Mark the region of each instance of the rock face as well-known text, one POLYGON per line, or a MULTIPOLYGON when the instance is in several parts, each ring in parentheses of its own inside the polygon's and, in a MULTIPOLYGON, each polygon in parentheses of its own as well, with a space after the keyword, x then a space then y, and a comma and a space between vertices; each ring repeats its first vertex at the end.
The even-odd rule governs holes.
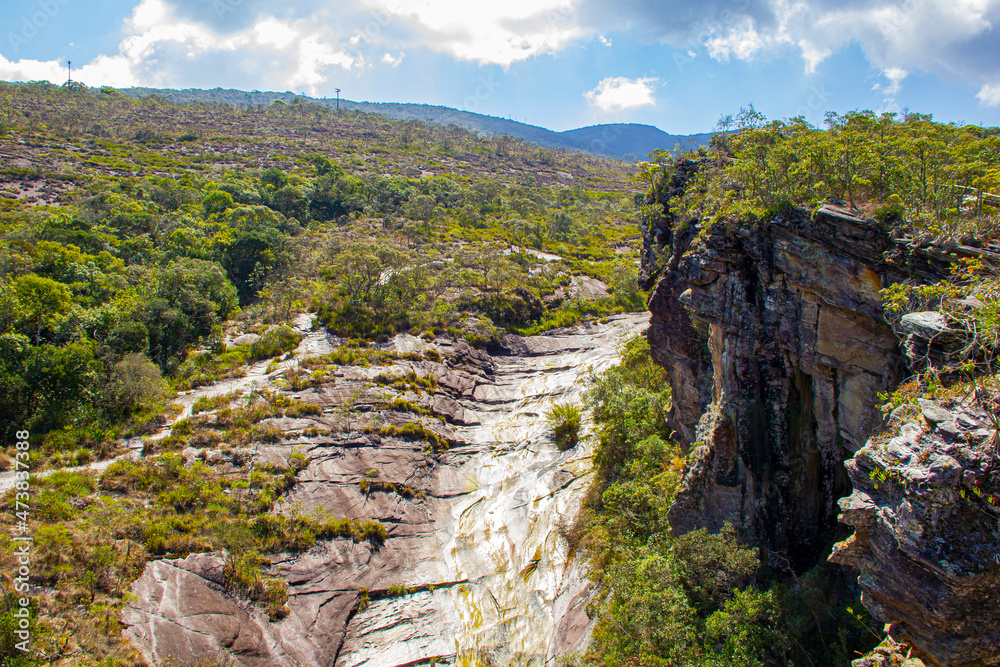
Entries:
POLYGON ((151 563, 133 589, 136 599, 123 616, 128 635, 153 664, 195 665, 203 658, 250 666, 385 667, 432 664, 547 665, 585 645, 591 626, 585 610, 593 592, 581 554, 569 554, 559 528, 574 519, 590 481, 590 443, 560 453, 551 441, 543 416, 553 402, 579 402, 589 371, 599 372, 617 362, 618 342, 646 327, 646 314, 632 314, 543 336, 505 341, 505 355, 492 357, 465 344, 400 337, 393 344, 399 353, 435 348, 441 361, 399 359, 389 368, 340 367, 334 382, 297 392, 298 399, 321 406, 323 415, 267 420, 285 433, 281 442, 258 449, 261 461, 287 462, 294 450, 310 458, 284 506, 359 519, 375 519, 387 527, 389 537, 380 548, 344 540, 322 541, 307 552, 275 556, 270 572, 289 581, 288 616, 274 624, 223 592, 214 579, 211 555, 151 563), (418 417, 424 427, 452 443, 449 450, 429 454, 422 443, 361 428, 376 418, 389 426, 415 420, 414 416, 373 408, 371 380, 377 375, 408 375, 436 378, 435 394, 407 392, 400 397, 423 406, 442 418, 418 417), (386 491, 361 492, 362 479, 405 485, 417 492, 410 497, 386 491))
POLYGON ((240 605, 227 594, 222 585, 223 559, 215 554, 196 554, 183 559, 155 561, 148 566, 135 587, 145 593, 141 605, 126 607, 122 622, 127 626, 126 635, 137 646, 152 665, 165 661, 187 664, 193 656, 216 658, 226 655, 238 656, 241 664, 256 667, 265 667, 276 664, 294 664, 294 660, 279 643, 270 627, 266 616, 240 605))
MULTIPOLYGON (((706 230, 673 207, 702 165, 686 160, 660 187, 644 231, 643 278, 651 293, 649 339, 654 357, 670 373, 674 402, 670 418, 679 438, 693 448, 693 460, 669 516, 677 533, 704 526, 715 531, 728 520, 770 555, 772 564, 802 570, 815 564, 841 532, 836 515, 856 533, 836 547, 830 560, 859 569, 864 605, 890 627, 891 640, 856 665, 1000 665, 1000 439, 978 393, 979 408, 920 401, 920 423, 905 425, 898 436, 874 435, 884 428, 877 393, 895 389, 905 369, 959 362, 975 351, 968 334, 936 311, 907 313, 893 332, 883 319, 879 290, 907 278, 930 284, 944 278, 958 257, 975 257, 996 268, 1000 261, 991 251, 963 246, 935 247, 910 239, 890 239, 877 225, 831 203, 813 213, 789 208, 761 222, 739 226, 720 221, 706 230)), ((912 407, 901 407, 891 416, 896 425, 912 407)), ((1000 402, 993 398, 989 413, 1000 414, 1000 402)), ((958 305, 982 305, 967 299, 958 305)))
POLYGON ((886 443, 870 442, 846 465, 855 492, 840 502, 843 513, 840 520, 856 529, 854 535, 836 546, 830 560, 859 569, 864 604, 878 619, 891 624, 890 636, 910 645, 928 665, 1000 665, 1000 459, 992 438, 995 431, 983 409, 957 403, 947 407, 922 400, 920 421, 903 425, 900 434, 886 443))
POLYGON ((715 531, 728 520, 777 559, 800 569, 814 565, 836 535, 837 500, 851 492, 842 462, 861 447, 882 418, 875 406, 876 394, 897 384, 902 367, 897 338, 883 320, 879 290, 891 282, 881 258, 892 242, 877 225, 830 204, 812 215, 802 209, 789 209, 766 222, 742 228, 722 221, 707 229, 675 219, 670 206, 698 165, 686 162, 660 195, 664 215, 646 224, 644 270, 648 284, 655 284, 649 303, 652 316, 648 337, 655 359, 669 371, 673 390, 672 426, 683 441, 694 447, 694 463, 670 512, 671 525, 678 533, 703 526, 715 531))
POLYGON ((912 647, 898 643, 889 636, 869 654, 851 662, 852 667, 926 667, 924 662, 913 656, 912 647))

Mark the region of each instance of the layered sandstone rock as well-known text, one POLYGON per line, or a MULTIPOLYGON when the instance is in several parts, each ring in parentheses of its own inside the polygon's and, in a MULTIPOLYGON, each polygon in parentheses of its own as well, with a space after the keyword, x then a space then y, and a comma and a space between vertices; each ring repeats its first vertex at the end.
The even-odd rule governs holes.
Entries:
POLYGON ((881 259, 892 242, 879 226, 835 205, 826 205, 812 215, 802 209, 789 209, 764 222, 743 227, 721 221, 707 229, 673 219, 668 195, 658 227, 647 229, 647 272, 657 281, 648 305, 653 315, 648 336, 655 358, 667 368, 672 380, 674 404, 671 418, 678 435, 694 448, 694 463, 670 512, 671 525, 680 532, 703 526, 716 531, 727 520, 742 528, 749 540, 767 548, 771 555, 799 569, 815 564, 836 534, 836 501, 851 491, 841 463, 863 445, 882 415, 875 408, 876 394, 894 386, 902 372, 897 338, 883 320, 879 290, 887 285, 887 270, 881 259), (664 267, 657 275, 651 267, 664 267))
POLYGON ((671 418, 679 438, 693 447, 693 461, 669 516, 676 532, 733 522, 749 541, 765 547, 773 565, 805 569, 824 557, 837 534, 837 508, 856 534, 836 547, 832 560, 859 569, 865 607, 890 626, 892 639, 859 665, 919 665, 918 656, 931 665, 1000 665, 1000 475, 1000 452, 989 415, 980 408, 922 402, 920 423, 907 425, 887 444, 877 393, 895 388, 906 369, 959 361, 975 351, 966 333, 935 311, 907 313, 893 332, 884 320, 879 290, 904 279, 936 283, 962 255, 993 263, 991 251, 963 246, 942 249, 914 239, 890 239, 880 226, 832 203, 811 213, 794 207, 752 224, 720 221, 706 229, 697 220, 680 217, 673 205, 701 166, 688 160, 660 189, 645 231, 644 276, 652 291, 650 341, 654 356, 671 374, 674 402, 671 418))
POLYGON ((995 444, 993 423, 983 408, 960 402, 946 405, 921 400, 921 418, 903 426, 899 435, 886 442, 871 441, 846 464, 855 492, 840 501, 843 522, 855 528, 854 536, 836 546, 830 560, 859 569, 863 603, 878 619, 891 624, 890 636, 913 647, 926 664, 955 666, 1000 665, 1000 459, 995 444))

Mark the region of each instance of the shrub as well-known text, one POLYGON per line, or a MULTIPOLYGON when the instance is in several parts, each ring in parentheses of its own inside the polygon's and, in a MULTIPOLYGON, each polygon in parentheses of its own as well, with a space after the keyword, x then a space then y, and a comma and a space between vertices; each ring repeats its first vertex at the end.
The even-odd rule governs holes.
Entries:
POLYGON ((565 451, 575 446, 579 440, 579 432, 581 423, 582 411, 578 405, 570 404, 554 405, 546 415, 547 424, 552 431, 555 444, 560 451, 565 451))
POLYGON ((255 361, 275 357, 295 349, 298 345, 302 338, 302 334, 290 327, 282 325, 270 329, 259 339, 250 345, 250 360, 255 361))
POLYGON ((145 406, 155 406, 162 402, 168 392, 168 386, 161 376, 160 368, 154 364, 142 353, 133 353, 125 356, 123 360, 115 364, 112 377, 116 398, 121 408, 126 411, 145 406))
POLYGON ((447 449, 449 445, 447 441, 421 424, 416 422, 409 422, 400 426, 388 425, 382 427, 379 431, 379 435, 392 437, 393 436, 401 437, 412 440, 421 440, 427 442, 436 449, 447 449))

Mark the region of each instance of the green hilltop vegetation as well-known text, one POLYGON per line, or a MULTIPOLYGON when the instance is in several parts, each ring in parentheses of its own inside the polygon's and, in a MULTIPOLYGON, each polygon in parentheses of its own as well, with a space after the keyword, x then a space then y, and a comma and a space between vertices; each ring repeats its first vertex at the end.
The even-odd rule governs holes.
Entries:
MULTIPOLYGON (((555 148, 620 158, 631 156, 632 161, 658 148, 691 150, 708 143, 712 134, 670 135, 652 126, 635 124, 605 124, 558 132, 520 122, 447 107, 423 104, 358 102, 340 99, 339 109, 379 114, 393 119, 425 121, 444 126, 455 125, 484 136, 508 136, 517 137, 546 148, 555 148)), ((194 89, 172 90, 145 88, 120 89, 123 94, 134 97, 159 96, 175 103, 186 104, 193 102, 230 104, 240 106, 266 106, 278 99, 286 103, 310 102, 334 106, 339 103, 334 99, 317 99, 297 95, 291 92, 249 92, 217 88, 209 90, 194 89)), ((484 92, 492 93, 500 84, 485 80, 483 87, 484 92)))
MULTIPOLYGON (((903 117, 893 113, 852 112, 844 115, 828 114, 827 129, 816 128, 801 118, 769 122, 751 106, 736 115, 723 118, 710 146, 690 156, 702 160, 692 188, 688 188, 683 199, 672 203, 672 215, 683 222, 694 218, 706 224, 725 219, 759 220, 793 204, 812 208, 831 197, 842 201, 891 227, 897 234, 914 233, 937 239, 989 241, 997 236, 996 208, 1000 203, 1000 129, 937 123, 931 116, 912 112, 903 117)), ((667 158, 646 163, 643 179, 648 187, 663 190, 673 165, 667 158)), ((660 214, 651 207, 649 215, 660 214)))

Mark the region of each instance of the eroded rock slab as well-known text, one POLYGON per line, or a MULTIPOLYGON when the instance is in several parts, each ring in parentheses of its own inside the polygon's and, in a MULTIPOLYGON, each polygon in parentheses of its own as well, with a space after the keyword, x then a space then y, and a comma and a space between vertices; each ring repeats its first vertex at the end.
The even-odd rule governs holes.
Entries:
POLYGON ((841 501, 841 520, 855 529, 853 536, 837 545, 830 560, 858 569, 864 605, 879 619, 891 625, 890 636, 913 647, 914 653, 929 665, 1000 665, 1000 535, 1000 460, 993 448, 991 423, 983 410, 959 403, 946 407, 926 400, 921 406, 923 422, 905 425, 900 434, 885 444, 870 443, 846 463, 855 492, 841 501))
POLYGON ((227 593, 220 584, 222 580, 223 559, 217 554, 198 554, 179 560, 160 560, 151 562, 133 588, 138 603, 126 607, 122 620, 128 627, 125 633, 152 664, 196 665, 211 657, 234 656, 247 667, 266 667, 270 665, 294 665, 295 647, 285 647, 273 631, 266 617, 227 593))
POLYGON ((273 570, 289 582, 288 616, 275 624, 242 607, 197 570, 162 561, 150 565, 137 586, 137 601, 125 616, 129 635, 157 665, 171 655, 222 657, 242 665, 400 666, 473 659, 495 665, 544 665, 585 645, 591 625, 585 609, 593 593, 582 559, 570 556, 558 528, 574 518, 589 482, 591 452, 587 444, 561 453, 551 443, 543 417, 552 402, 580 401, 587 375, 616 363, 619 342, 645 328, 649 316, 637 314, 541 336, 512 340, 505 356, 491 357, 462 343, 398 337, 399 352, 439 350, 443 361, 400 361, 391 368, 338 368, 335 382, 298 392, 299 399, 320 406, 320 415, 267 421, 287 434, 282 442, 258 447, 260 461, 290 462, 293 450, 306 455, 310 461, 276 511, 303 511, 382 522, 389 538, 380 546, 343 540, 321 542, 305 553, 283 554, 273 559, 273 570), (378 407, 386 398, 369 386, 375 375, 412 373, 436 377, 437 394, 409 393, 400 396, 445 419, 401 413, 378 407), (426 442, 409 439, 381 427, 402 425, 415 421, 451 444, 448 450, 430 451, 426 442), (204 601, 205 614, 187 609, 178 594, 204 601), (177 582, 177 593, 162 593, 166 581, 177 582), (252 637, 258 642, 257 652, 242 649, 252 637))

